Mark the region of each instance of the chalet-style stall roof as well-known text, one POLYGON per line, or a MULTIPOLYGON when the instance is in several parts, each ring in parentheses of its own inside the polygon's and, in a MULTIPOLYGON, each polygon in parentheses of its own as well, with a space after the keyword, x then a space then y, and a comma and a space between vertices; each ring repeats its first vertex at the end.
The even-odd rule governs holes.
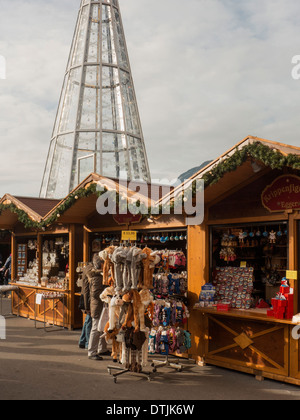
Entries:
MULTIPOLYGON (((142 182, 142 189, 139 188, 141 184, 137 181, 131 181, 127 186, 127 181, 118 182, 119 180, 108 178, 92 173, 73 190, 67 197, 62 200, 47 214, 43 217, 42 224, 46 226, 56 223, 62 224, 69 223, 80 224, 92 229, 96 227, 100 227, 114 229, 120 229, 120 225, 111 215, 100 215, 97 211, 97 201, 103 192, 116 192, 116 197, 119 202, 123 200, 129 204, 139 202, 146 211, 144 216, 151 213, 151 208, 155 207, 166 192, 166 186, 149 184, 142 182)), ((173 223, 178 224, 178 220, 175 222, 173 217, 167 216, 160 216, 158 221, 158 217, 154 217, 150 223, 152 228, 167 224, 171 227, 173 223)), ((143 217, 140 223, 135 222, 135 228, 145 228, 145 225, 149 225, 148 217, 143 217)), ((125 222, 120 224, 130 226, 131 222, 124 217, 125 222)))
POLYGON ((0 229, 12 229, 18 227, 33 229, 31 228, 38 229, 41 223, 43 218, 59 201, 54 199, 45 199, 29 197, 20 197, 9 194, 5 194, 0 201, 0 229))
POLYGON ((173 191, 170 195, 164 197, 160 203, 165 203, 169 200, 176 199, 177 195, 181 194, 183 189, 192 184, 194 180, 201 179, 204 181, 205 191, 205 206, 211 206, 214 202, 221 201, 230 191, 230 194, 250 184, 262 176, 275 170, 279 172, 287 170, 300 170, 300 148, 293 146, 256 137, 248 136, 223 154, 196 173, 173 191))

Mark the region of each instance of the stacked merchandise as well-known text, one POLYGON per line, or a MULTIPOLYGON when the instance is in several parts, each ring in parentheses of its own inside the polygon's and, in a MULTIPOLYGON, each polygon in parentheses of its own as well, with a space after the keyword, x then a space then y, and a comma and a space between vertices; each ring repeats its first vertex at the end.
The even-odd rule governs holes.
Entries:
POLYGON ((280 292, 276 296, 276 297, 272 299, 272 309, 267 311, 267 315, 271 317, 275 317, 277 319, 292 319, 294 315, 294 296, 293 291, 290 287, 286 278, 283 278, 281 282, 280 292))
POLYGON ((216 289, 213 284, 209 283, 202 286, 201 291, 199 298, 199 303, 195 306, 198 307, 211 307, 216 305, 215 296, 216 298, 216 289))
POLYGON ((252 304, 252 297, 254 280, 253 269, 252 267, 224 267, 220 268, 216 268, 214 275, 213 284, 216 290, 216 294, 217 308, 221 310, 227 308, 246 309, 250 309, 252 304))
POLYGON ((149 353, 167 355, 175 353, 180 354, 187 353, 191 346, 190 332, 185 328, 189 317, 189 312, 187 306, 187 278, 186 265, 186 259, 185 255, 182 251, 174 250, 165 250, 157 253, 160 257, 160 262, 156 266, 156 272, 153 277, 153 287, 152 292, 154 296, 154 301, 152 305, 150 317, 153 327, 150 333, 149 342, 149 353))
MULTIPOLYGON (((112 343, 112 356, 114 362, 120 362, 126 370, 141 373, 143 369, 148 363, 148 352, 150 348, 163 354, 168 353, 170 348, 173 351, 186 351, 190 346, 189 333, 178 327, 186 321, 188 316, 187 308, 183 300, 187 293, 187 279, 186 272, 171 273, 171 268, 175 265, 174 252, 153 251, 147 247, 128 246, 124 245, 118 246, 110 246, 98 254, 103 261, 103 282, 107 287, 101 295, 101 300, 108 304, 108 321, 104 329, 106 340, 112 343), (159 271, 162 275, 154 275, 154 271, 159 271)), ((177 271, 185 267, 185 261, 178 251, 179 260, 175 254, 177 271)))
POLYGON ((112 356, 114 362, 120 362, 126 370, 141 373, 148 360, 148 339, 151 326, 151 322, 145 314, 149 306, 154 299, 150 291, 153 287, 153 275, 156 265, 160 262, 160 258, 149 248, 142 249, 135 246, 126 246, 125 244, 120 246, 110 246, 98 254, 103 261, 103 284, 108 286, 101 295, 101 300, 108 304, 108 321, 105 326, 104 331, 106 340, 112 343, 112 356))
POLYGON ((16 283, 18 284, 19 283, 25 285, 34 286, 38 286, 39 281, 38 272, 38 259, 34 259, 34 260, 28 263, 28 267, 27 271, 23 273, 23 274, 16 283))
POLYGON ((152 329, 149 336, 149 345, 148 350, 151 355, 157 354, 166 355, 177 353, 178 354, 183 354, 187 352, 191 347, 191 336, 190 332, 182 328, 176 327, 178 328, 172 327, 168 328, 162 327, 157 328, 159 329, 152 329))

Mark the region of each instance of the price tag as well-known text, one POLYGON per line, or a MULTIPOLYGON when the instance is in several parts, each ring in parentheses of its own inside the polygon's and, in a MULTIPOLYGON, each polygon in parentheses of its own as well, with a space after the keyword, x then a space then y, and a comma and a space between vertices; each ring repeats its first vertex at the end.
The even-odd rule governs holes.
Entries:
POLYGON ((241 261, 240 266, 240 268, 246 268, 247 266, 247 262, 245 261, 241 261))
POLYGON ((137 239, 137 231, 122 231, 122 240, 125 241, 136 241, 137 239))
POLYGON ((290 280, 298 280, 298 271, 288 270, 286 272, 286 278, 290 280))
POLYGON ((37 305, 41 305, 42 301, 42 296, 44 295, 40 294, 36 294, 36 303, 37 305))

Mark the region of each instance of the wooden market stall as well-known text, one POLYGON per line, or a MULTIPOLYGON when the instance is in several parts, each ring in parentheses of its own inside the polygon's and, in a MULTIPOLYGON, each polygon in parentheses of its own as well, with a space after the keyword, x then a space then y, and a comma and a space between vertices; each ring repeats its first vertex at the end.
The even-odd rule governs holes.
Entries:
POLYGON ((193 339, 192 353, 194 358, 201 364, 206 363, 253 374, 259 377, 265 377, 300 385, 300 354, 299 341, 293 338, 292 331, 295 326, 292 322, 292 315, 299 313, 299 287, 296 279, 299 268, 300 212, 300 148, 299 148, 252 137, 248 137, 196 174, 192 179, 203 179, 205 183, 205 219, 201 226, 188 226, 188 251, 189 297, 192 310, 189 326, 193 339), (271 303, 279 292, 281 279, 288 276, 293 293, 289 306, 293 311, 282 315, 283 311, 269 312, 264 302, 271 303), (199 297, 203 286, 209 284, 214 285, 219 302, 228 302, 232 307, 228 312, 226 305, 222 307, 203 302, 199 304, 199 297))
POLYGON ((65 327, 71 329, 82 326, 82 319, 76 319, 74 309, 76 297, 75 292, 76 274, 68 267, 75 265, 74 259, 82 259, 82 226, 69 222, 64 224, 59 221, 59 214, 55 214, 55 218, 47 215, 60 204, 60 200, 25 197, 16 197, 6 194, 0 201, 1 214, 0 219, 0 228, 10 229, 12 262, 11 271, 11 283, 19 287, 19 292, 12 292, 12 310, 13 314, 43 322, 65 327), (37 296, 43 298, 38 302, 37 296))
MULTIPOLYGON (((147 189, 141 192, 138 183, 122 184, 115 180, 100 176, 96 174, 91 174, 63 200, 47 215, 48 219, 55 220, 63 224, 74 224, 82 236, 82 258, 70 258, 70 276, 79 279, 82 266, 91 261, 94 254, 112 245, 119 246, 122 241, 122 232, 134 232, 138 236, 131 242, 141 247, 148 247, 158 250, 169 248, 187 252, 187 233, 184 216, 178 215, 148 215, 133 215, 126 212, 122 215, 118 211, 114 214, 100 214, 99 207, 99 197, 103 191, 111 193, 117 192, 118 202, 125 201, 129 203, 142 203, 147 209, 156 203, 151 199, 150 186, 153 197, 157 200, 166 194, 166 188, 160 185, 154 186, 144 184, 147 189), (59 219, 56 218, 59 213, 59 219)), ((82 319, 82 314, 75 303, 72 309, 73 316, 77 319, 82 319)), ((80 292, 80 282, 75 281, 73 293, 79 300, 80 292)), ((76 239, 77 247, 80 239, 76 239)))

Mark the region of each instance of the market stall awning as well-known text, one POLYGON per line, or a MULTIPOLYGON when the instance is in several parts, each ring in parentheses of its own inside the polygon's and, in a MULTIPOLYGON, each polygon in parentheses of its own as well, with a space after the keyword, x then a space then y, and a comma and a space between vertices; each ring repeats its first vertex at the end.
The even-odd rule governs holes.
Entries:
POLYGON ((80 223, 85 224, 87 220, 97 214, 96 204, 100 193, 109 191, 118 193, 120 199, 132 203, 140 202, 147 209, 155 205, 155 202, 165 194, 165 186, 148 184, 143 181, 120 181, 116 179, 104 177, 94 173, 92 173, 73 190, 67 197, 62 200, 43 217, 43 224, 48 225, 57 221, 61 223, 80 223), (150 198, 155 196, 155 199, 150 198))
POLYGON ((221 194, 226 194, 226 190, 233 190, 244 184, 250 183, 264 174, 274 169, 282 169, 285 167, 290 167, 296 169, 300 169, 300 148, 251 136, 248 136, 240 142, 196 173, 189 179, 176 188, 171 194, 167 195, 160 200, 160 204, 165 204, 177 198, 181 195, 183 190, 192 186, 194 181, 200 179, 204 181, 205 193, 205 203, 210 204, 215 200, 219 200, 221 194))
POLYGON ((5 194, 0 201, 0 229, 12 229, 18 222, 22 223, 27 227, 37 227, 45 214, 57 204, 58 200, 34 198, 32 197, 16 197, 10 194, 5 194))

